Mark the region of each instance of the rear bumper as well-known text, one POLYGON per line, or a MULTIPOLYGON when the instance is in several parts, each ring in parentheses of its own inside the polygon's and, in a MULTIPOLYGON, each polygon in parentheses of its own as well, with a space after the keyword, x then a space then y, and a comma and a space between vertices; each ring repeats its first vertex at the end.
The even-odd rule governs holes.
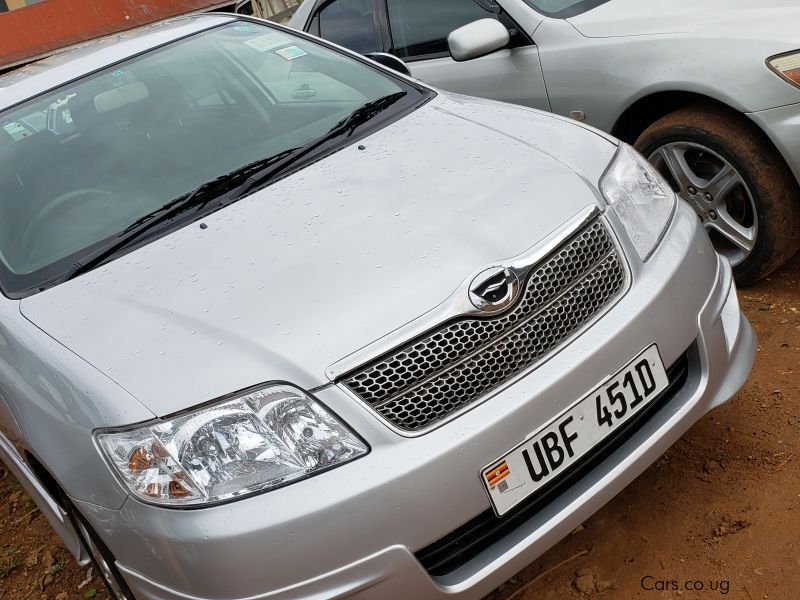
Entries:
POLYGON ((795 104, 752 113, 746 115, 751 119, 765 132, 778 149, 800 183, 800 104, 795 104))
POLYGON ((524 378, 444 426, 418 438, 402 438, 334 386, 316 395, 369 441, 373 451, 364 458, 314 478, 263 495, 208 509, 183 511, 157 509, 130 499, 119 511, 79 505, 116 556, 120 568, 138 599, 334 598, 358 593, 367 598, 479 598, 525 567, 626 487, 702 416, 735 394, 748 377, 755 355, 755 335, 739 310, 728 262, 716 256, 692 211, 681 203, 666 240, 646 265, 632 265, 632 286, 626 295, 600 320, 524 378), (687 380, 670 400, 603 461, 498 541, 445 575, 431 576, 414 555, 491 507, 478 477, 483 466, 508 450, 655 341, 667 366, 692 349, 687 380))

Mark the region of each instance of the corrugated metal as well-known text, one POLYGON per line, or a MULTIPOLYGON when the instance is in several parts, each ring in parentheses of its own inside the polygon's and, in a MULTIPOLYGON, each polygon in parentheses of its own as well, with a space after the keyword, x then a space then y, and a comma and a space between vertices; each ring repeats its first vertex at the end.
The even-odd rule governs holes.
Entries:
MULTIPOLYGON (((55 50, 97 37, 177 15, 232 4, 232 0, 223 1, 219 0, 48 0, 24 6, 6 0, 7 12, 0 12, 0 68, 7 67, 51 53, 55 50)), ((278 0, 279 5, 285 0, 278 0)))

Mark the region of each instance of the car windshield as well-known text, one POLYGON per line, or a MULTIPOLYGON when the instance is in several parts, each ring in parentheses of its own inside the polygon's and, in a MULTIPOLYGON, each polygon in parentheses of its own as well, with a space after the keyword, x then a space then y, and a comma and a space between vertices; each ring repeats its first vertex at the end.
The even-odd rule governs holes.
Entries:
POLYGON ((523 0, 537 11, 548 16, 556 18, 567 18, 576 16, 608 2, 610 0, 523 0))
MULTIPOLYGON (((0 278, 5 294, 16 298, 46 287, 88 253, 117 238, 126 229, 203 184, 269 157, 283 157, 322 138, 350 117, 348 124, 366 120, 351 117, 367 104, 378 125, 420 101, 424 94, 401 80, 322 45, 280 30, 252 22, 238 21, 181 40, 88 76, 0 114, 0 278), (387 97, 405 97, 404 103, 380 103, 387 97)), ((343 135, 338 147, 352 139, 343 135)))

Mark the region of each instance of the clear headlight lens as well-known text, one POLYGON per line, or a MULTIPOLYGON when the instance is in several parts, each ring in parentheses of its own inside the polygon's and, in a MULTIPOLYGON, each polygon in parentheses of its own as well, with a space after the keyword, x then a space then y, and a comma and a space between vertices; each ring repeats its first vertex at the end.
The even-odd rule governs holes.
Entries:
POLYGON ((677 203, 677 197, 663 177, 637 152, 626 144, 621 144, 616 156, 601 183, 601 191, 625 228, 642 261, 646 261, 651 255, 660 241, 669 223, 677 203))
POLYGON ((168 505, 194 505, 218 502, 283 485, 345 463, 367 453, 368 447, 322 406, 299 389, 286 385, 273 385, 245 393, 241 396, 164 421, 157 421, 132 430, 103 432, 97 435, 98 443, 133 495, 150 502, 168 505))
POLYGON ((800 51, 770 58, 767 62, 771 69, 794 85, 800 87, 800 51))

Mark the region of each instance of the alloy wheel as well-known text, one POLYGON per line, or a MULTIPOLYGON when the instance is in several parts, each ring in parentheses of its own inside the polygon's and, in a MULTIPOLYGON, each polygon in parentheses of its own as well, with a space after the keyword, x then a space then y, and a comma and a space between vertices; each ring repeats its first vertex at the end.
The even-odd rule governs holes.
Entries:
POLYGON ((758 233, 758 217, 753 195, 741 173, 719 154, 700 144, 689 142, 675 142, 666 144, 657 149, 649 156, 649 160, 667 180, 675 191, 695 209, 718 252, 727 257, 734 267, 745 261, 755 249, 758 233))

